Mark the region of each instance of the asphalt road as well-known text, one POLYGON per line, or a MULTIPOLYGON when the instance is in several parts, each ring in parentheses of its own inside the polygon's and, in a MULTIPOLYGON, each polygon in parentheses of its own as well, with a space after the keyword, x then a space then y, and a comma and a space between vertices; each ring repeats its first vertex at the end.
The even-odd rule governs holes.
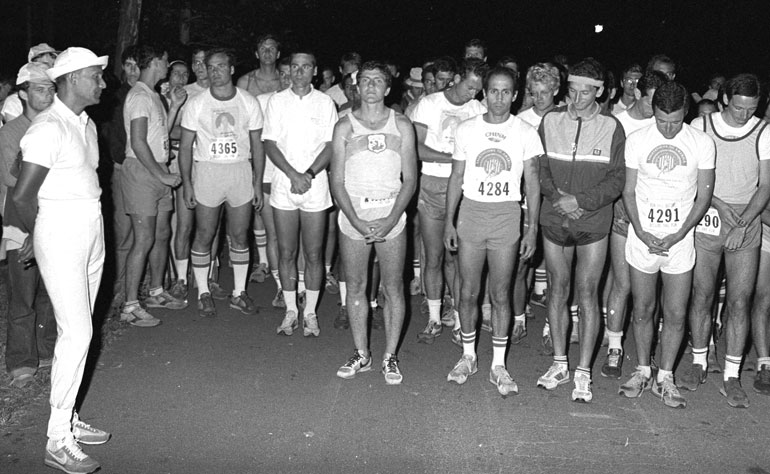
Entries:
MULTIPOLYGON (((447 383, 446 376, 461 354, 446 331, 433 345, 417 344, 416 334, 424 325, 417 296, 411 299, 411 317, 399 354, 404 380, 401 386, 387 386, 377 369, 347 381, 334 376, 337 369, 351 355, 353 346, 349 332, 332 328, 337 296, 325 295, 319 308, 320 338, 303 338, 300 331, 289 337, 275 335, 283 314, 269 307, 274 288, 271 281, 248 288, 262 310, 257 316, 245 316, 218 301, 218 318, 200 319, 193 305, 182 311, 157 311, 164 324, 152 329, 131 328, 100 355, 80 413, 81 418, 114 434, 107 445, 86 447, 85 451, 103 464, 103 473, 424 473, 573 472, 770 473, 770 399, 751 392, 752 372, 742 375, 752 406, 748 409, 731 409, 720 394, 721 376, 713 373, 696 393, 685 393, 689 404, 684 411, 667 408, 649 393, 632 401, 616 395, 620 381, 600 377, 603 349, 594 366, 594 401, 587 405, 570 401, 571 383, 549 392, 536 388, 536 381, 552 361, 541 352, 540 337, 544 314, 540 309, 530 321, 528 338, 508 352, 508 367, 519 385, 519 395, 502 398, 487 378, 491 354, 491 337, 482 331, 479 343, 479 371, 463 386, 447 383)), ((0 437, 0 474, 50 472, 43 464, 48 406, 35 406, 25 425, 6 428, 0 437)), ((371 345, 376 362, 381 358, 385 334, 373 330, 371 345)), ((625 379, 634 368, 632 337, 626 339, 625 379)), ((573 363, 577 360, 577 345, 570 346, 573 363)))

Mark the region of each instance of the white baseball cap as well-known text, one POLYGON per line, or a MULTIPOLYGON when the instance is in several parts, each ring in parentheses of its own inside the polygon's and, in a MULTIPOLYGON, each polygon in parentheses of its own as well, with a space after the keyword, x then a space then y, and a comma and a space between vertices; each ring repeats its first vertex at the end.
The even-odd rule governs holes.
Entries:
POLYGON ((423 71, 421 67, 413 67, 410 71, 410 76, 405 82, 408 86, 412 87, 421 88, 423 87, 422 80, 422 73, 423 71))
POLYGON ((34 63, 30 62, 21 67, 18 73, 16 81, 16 85, 20 85, 26 82, 49 84, 53 81, 48 77, 47 72, 49 68, 45 63, 34 63))
POLYGON ((60 53, 46 43, 41 43, 37 45, 30 48, 28 55, 28 61, 32 62, 35 58, 44 54, 52 54, 54 57, 60 53))
POLYGON ((104 70, 108 63, 108 55, 98 57, 89 49, 78 47, 70 47, 60 53, 55 62, 53 67, 47 71, 48 76, 54 81, 59 77, 65 74, 89 67, 94 66, 99 66, 104 70))

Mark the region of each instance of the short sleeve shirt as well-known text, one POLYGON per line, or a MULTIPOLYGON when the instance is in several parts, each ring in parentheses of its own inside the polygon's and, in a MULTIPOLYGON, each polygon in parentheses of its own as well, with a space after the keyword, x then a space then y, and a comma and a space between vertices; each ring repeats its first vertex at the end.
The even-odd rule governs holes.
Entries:
POLYGON ((142 118, 147 118, 147 142, 156 162, 161 163, 167 163, 169 156, 169 142, 167 124, 167 114, 159 95, 143 82, 138 81, 127 94, 123 109, 124 125, 127 139, 126 148, 126 157, 138 158, 131 145, 131 121, 142 118))
POLYGON ((38 197, 42 202, 46 200, 98 200, 101 192, 96 171, 99 160, 99 155, 96 126, 85 112, 75 115, 72 110, 62 103, 57 96, 50 107, 36 116, 21 142, 23 161, 36 164, 50 169, 38 192, 38 197))
POLYGON ((235 88, 236 94, 228 100, 220 100, 214 97, 209 90, 191 98, 184 107, 181 126, 196 133, 193 155, 193 160, 217 163, 231 163, 250 160, 251 156, 250 143, 250 131, 263 129, 263 116, 257 99, 240 88, 235 88))
POLYGON ((616 119, 620 122, 623 127, 626 137, 637 130, 646 127, 655 123, 655 119, 652 117, 645 119, 640 119, 642 120, 632 118, 628 113, 626 109, 615 115, 616 119))
POLYGON ((626 167, 637 170, 636 198, 640 221, 644 230, 660 237, 678 231, 691 211, 697 191, 698 169, 714 169, 716 152, 713 140, 705 133, 685 123, 680 132, 670 140, 664 137, 653 124, 630 134, 626 139, 625 156, 626 167))
MULTIPOLYGON (((455 145, 455 133, 459 124, 463 121, 486 112, 486 108, 478 101, 473 99, 463 105, 454 105, 448 100, 443 92, 437 92, 422 98, 415 109, 412 120, 416 124, 421 124, 427 127, 427 133, 425 141, 425 145, 437 151, 445 153, 453 153, 455 145)), ((445 178, 451 175, 451 163, 422 162, 422 174, 445 178)))
POLYGON ((542 116, 538 115, 535 111, 534 107, 531 107, 521 112, 516 116, 523 120, 536 129, 538 128, 542 120, 542 116))
POLYGON ((482 114, 463 122, 459 125, 456 132, 453 159, 466 162, 463 180, 463 195, 472 200, 482 202, 518 202, 521 198, 520 188, 524 161, 528 160, 543 154, 542 143, 536 130, 531 125, 512 115, 506 122, 499 124, 486 123, 482 114))
POLYGON ((263 139, 275 141, 288 163, 296 170, 302 172, 310 167, 327 143, 332 141, 333 128, 338 118, 334 103, 330 97, 325 94, 314 89, 307 95, 300 97, 289 87, 283 91, 275 93, 268 101, 263 139))

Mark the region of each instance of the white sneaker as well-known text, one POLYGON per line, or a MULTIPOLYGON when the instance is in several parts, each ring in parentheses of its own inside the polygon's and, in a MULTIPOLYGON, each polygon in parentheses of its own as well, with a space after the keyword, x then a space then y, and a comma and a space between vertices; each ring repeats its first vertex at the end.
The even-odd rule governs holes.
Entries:
POLYGON ((49 439, 47 443, 44 463, 48 466, 65 472, 71 474, 86 474, 94 472, 100 468, 100 464, 95 460, 84 453, 74 439, 68 437, 57 441, 49 439))

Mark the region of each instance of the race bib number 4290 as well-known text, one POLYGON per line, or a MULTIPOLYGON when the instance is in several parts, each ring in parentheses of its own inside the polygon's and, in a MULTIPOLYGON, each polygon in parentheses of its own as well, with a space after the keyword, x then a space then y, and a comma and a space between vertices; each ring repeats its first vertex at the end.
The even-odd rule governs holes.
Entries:
POLYGON ((721 222, 718 211, 710 207, 699 223, 696 228, 696 232, 719 237, 721 229, 721 222))

